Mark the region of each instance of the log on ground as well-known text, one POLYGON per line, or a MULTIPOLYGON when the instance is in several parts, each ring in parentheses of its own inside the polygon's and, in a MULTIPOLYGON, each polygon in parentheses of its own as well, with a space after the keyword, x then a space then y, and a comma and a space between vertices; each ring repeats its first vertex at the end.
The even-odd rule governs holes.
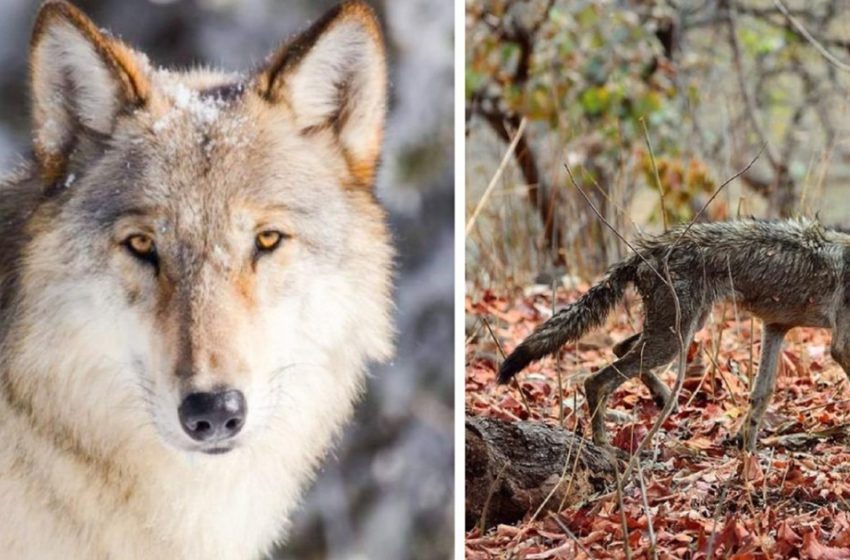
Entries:
POLYGON ((522 519, 527 513, 536 511, 545 500, 544 512, 579 503, 595 493, 611 487, 615 479, 613 468, 604 452, 589 442, 564 429, 536 422, 508 422, 493 418, 467 417, 465 426, 466 476, 466 524, 467 530, 480 523, 483 515, 485 528, 504 523, 514 523, 522 519))

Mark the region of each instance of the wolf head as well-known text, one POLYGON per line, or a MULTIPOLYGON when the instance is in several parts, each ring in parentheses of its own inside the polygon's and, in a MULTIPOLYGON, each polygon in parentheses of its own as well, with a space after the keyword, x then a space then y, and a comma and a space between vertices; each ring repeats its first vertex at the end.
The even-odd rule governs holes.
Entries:
POLYGON ((145 440, 156 441, 173 451, 219 453, 265 441, 287 442, 312 462, 350 411, 367 361, 386 359, 391 352, 390 297, 391 252, 384 216, 372 193, 385 116, 386 68, 380 28, 372 11, 358 0, 343 3, 272 55, 261 69, 241 75, 196 71, 179 73, 153 67, 144 56, 99 29, 73 6, 61 0, 47 2, 38 14, 31 43, 33 142, 39 198, 25 221, 25 236, 16 258, 16 289, 4 338, 6 385, 15 402, 37 421, 59 428, 67 440, 90 453, 145 440))

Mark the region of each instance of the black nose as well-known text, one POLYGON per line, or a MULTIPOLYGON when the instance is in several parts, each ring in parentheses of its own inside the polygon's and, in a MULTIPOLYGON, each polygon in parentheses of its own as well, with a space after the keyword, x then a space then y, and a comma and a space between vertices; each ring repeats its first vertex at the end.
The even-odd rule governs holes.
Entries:
POLYGON ((178 410, 179 416, 183 429, 192 439, 202 442, 214 442, 226 440, 233 437, 240 432, 244 424, 247 411, 245 399, 243 393, 238 390, 227 390, 225 391, 192 393, 185 397, 178 410))

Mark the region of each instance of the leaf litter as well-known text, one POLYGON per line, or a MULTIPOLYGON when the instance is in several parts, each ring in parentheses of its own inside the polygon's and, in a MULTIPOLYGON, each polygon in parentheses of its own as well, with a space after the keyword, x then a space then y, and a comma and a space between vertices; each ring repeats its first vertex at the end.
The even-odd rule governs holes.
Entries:
MULTIPOLYGON (((535 559, 624 558, 627 539, 632 558, 739 559, 796 558, 814 560, 850 559, 850 384, 844 372, 829 356, 830 331, 797 327, 786 337, 776 389, 763 422, 758 452, 750 457, 730 443, 747 412, 749 383, 759 365, 760 324, 729 305, 717 307, 688 350, 687 376, 675 410, 656 437, 649 456, 640 458, 644 492, 635 477, 624 485, 623 498, 626 533, 614 488, 531 522, 532 511, 517 526, 501 525, 482 534, 477 527, 466 533, 466 557, 471 560, 498 558, 535 559)), ((636 303, 614 310, 605 326, 564 347, 559 355, 534 363, 518 376, 518 385, 496 386, 495 377, 503 356, 484 324, 485 320, 508 353, 551 314, 551 294, 535 290, 513 299, 486 290, 478 299, 466 298, 467 324, 465 406, 467 415, 490 416, 509 421, 528 420, 558 425, 588 437, 590 423, 582 391, 583 380, 615 359, 611 347, 639 330, 640 316, 636 303)), ((646 388, 636 379, 625 382, 609 399, 609 409, 621 422, 606 421, 612 443, 627 452, 634 451, 660 413, 646 388)), ((558 293, 557 307, 574 302, 588 286, 558 293)), ((675 363, 659 376, 672 387, 675 363)))

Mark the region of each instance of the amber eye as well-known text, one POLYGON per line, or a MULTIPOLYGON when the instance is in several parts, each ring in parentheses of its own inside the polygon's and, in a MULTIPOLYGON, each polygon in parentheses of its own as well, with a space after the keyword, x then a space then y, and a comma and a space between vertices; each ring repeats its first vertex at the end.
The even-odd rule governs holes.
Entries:
POLYGON ((155 243, 151 237, 143 234, 135 234, 130 236, 125 240, 124 244, 129 252, 135 257, 146 262, 157 265, 157 255, 155 243))
POLYGON ((276 249, 284 238, 284 234, 275 230, 261 231, 256 237, 255 243, 258 250, 264 252, 270 252, 276 249))

